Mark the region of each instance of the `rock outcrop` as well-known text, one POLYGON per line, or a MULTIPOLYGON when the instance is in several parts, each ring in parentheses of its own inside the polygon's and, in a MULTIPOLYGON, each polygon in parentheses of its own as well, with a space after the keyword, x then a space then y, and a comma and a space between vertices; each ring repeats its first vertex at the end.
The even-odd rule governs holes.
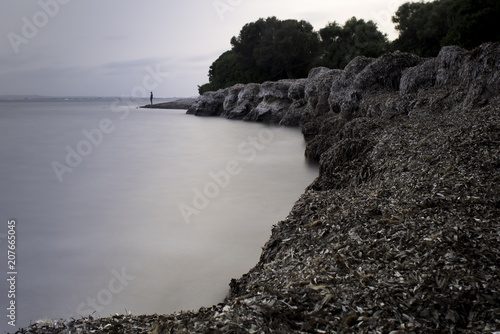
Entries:
POLYGON ((279 123, 287 112, 293 102, 288 93, 295 80, 282 80, 275 82, 266 82, 262 84, 249 83, 245 85, 239 84, 225 89, 221 89, 215 92, 207 92, 200 96, 187 112, 188 114, 192 114, 200 116, 223 116, 230 119, 241 119, 247 121, 259 121, 273 123, 279 123))
POLYGON ((220 116, 224 111, 224 101, 228 93, 228 89, 221 89, 214 92, 213 91, 207 92, 200 96, 192 106, 188 109, 187 114, 193 114, 197 116, 220 116))
POLYGON ((176 99, 172 101, 159 103, 156 103, 152 105, 144 105, 140 107, 142 108, 153 109, 189 109, 197 100, 197 98, 192 97, 194 98, 184 98, 176 99))
MULTIPOLYGON (((201 96, 189 112, 199 115, 220 115, 226 117, 301 126, 307 144, 306 155, 319 161, 319 175, 295 204, 289 215, 275 226, 256 266, 240 278, 231 281, 229 294, 222 303, 193 312, 181 312, 157 318, 153 333, 489 333, 500 332, 500 218, 500 43, 484 45, 470 52, 453 46, 444 48, 436 58, 424 59, 413 55, 396 52, 375 59, 357 57, 343 70, 313 69, 307 79, 273 83, 240 85, 201 96)), ((124 327, 143 322, 142 332, 152 328, 139 317, 123 317, 124 327)), ((92 326, 103 322, 89 319, 87 327, 106 331, 107 326, 92 326)), ((23 333, 40 333, 42 329, 37 324, 23 333)))
POLYGON ((301 126, 305 138, 308 143, 305 156, 317 160, 333 143, 332 134, 336 134, 345 124, 355 118, 365 117, 390 119, 394 117, 428 109, 472 108, 484 105, 500 92, 500 82, 498 54, 499 44, 484 44, 471 52, 455 47, 444 47, 436 58, 425 59, 414 55, 397 51, 375 59, 359 56, 349 63, 344 70, 334 70, 322 67, 311 70, 307 79, 289 80, 259 84, 236 85, 216 92, 208 92, 199 97, 188 113, 202 116, 215 115, 235 119, 269 122, 290 126, 301 126))
POLYGON ((188 111, 189 114, 204 116, 223 116, 228 118, 279 123, 283 125, 302 126, 332 112, 347 121, 359 117, 377 117, 390 118, 402 114, 406 115, 424 102, 419 96, 418 92, 446 87, 450 91, 444 92, 440 101, 428 101, 454 106, 460 104, 463 108, 479 106, 498 93, 499 86, 497 54, 499 44, 486 44, 471 52, 455 47, 444 47, 436 58, 425 59, 414 55, 397 51, 383 56, 377 59, 358 57, 349 63, 344 70, 334 70, 326 68, 316 68, 311 70, 307 79, 285 80, 260 84, 241 84, 201 95, 188 111))
MULTIPOLYGON (((201 310, 189 320, 190 329, 204 328, 239 331, 239 326, 254 332, 312 333, 391 332, 456 332, 475 333, 500 331, 500 278, 498 273, 500 216, 500 43, 484 45, 470 52, 453 46, 443 48, 437 57, 426 59, 396 51, 376 59, 357 57, 343 70, 313 69, 307 79, 298 80, 288 86, 288 111, 279 110, 274 119, 280 124, 300 125, 307 143, 306 155, 319 161, 319 175, 297 202, 287 218, 275 226, 258 264, 247 274, 231 283, 231 292, 222 304, 201 310)), ((178 316, 163 324, 163 329, 181 328, 174 323, 187 317, 178 316)), ((284 100, 284 90, 278 96, 284 100)))

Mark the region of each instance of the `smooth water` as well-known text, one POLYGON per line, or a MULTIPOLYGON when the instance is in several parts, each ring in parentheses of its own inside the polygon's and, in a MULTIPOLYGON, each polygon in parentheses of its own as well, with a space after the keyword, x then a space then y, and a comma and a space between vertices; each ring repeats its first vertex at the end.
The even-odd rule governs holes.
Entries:
POLYGON ((304 161, 304 141, 298 129, 214 118, 204 118, 188 115, 182 110, 157 110, 137 109, 116 101, 38 101, 34 102, 0 102, 0 270, 8 279, 8 220, 16 218, 16 269, 15 298, 8 298, 10 284, 4 279, 0 285, 1 318, 0 329, 14 331, 8 324, 9 303, 15 299, 16 327, 25 326, 42 318, 68 318, 88 315, 105 316, 116 313, 158 314, 213 305, 224 299, 231 278, 238 278, 257 263, 262 247, 270 236, 272 225, 285 218, 299 196, 317 175, 317 168, 304 161))

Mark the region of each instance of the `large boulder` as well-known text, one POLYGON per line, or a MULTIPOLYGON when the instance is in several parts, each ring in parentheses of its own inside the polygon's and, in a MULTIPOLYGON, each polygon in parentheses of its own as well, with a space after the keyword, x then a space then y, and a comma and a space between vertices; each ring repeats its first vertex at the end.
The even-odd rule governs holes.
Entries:
MULTIPOLYGON (((284 80, 273 82, 240 84, 214 92, 208 92, 199 97, 188 113, 206 116, 222 116, 228 118, 277 123, 290 126, 301 126, 306 139, 312 145, 315 136, 321 135, 321 147, 326 148, 330 147, 328 136, 343 124, 358 117, 371 117, 388 119, 417 112, 437 112, 444 109, 449 109, 459 104, 464 108, 480 106, 499 94, 500 76, 500 43, 489 43, 481 46, 472 51, 468 51, 455 46, 444 47, 436 58, 422 58, 412 54, 395 51, 375 59, 361 56, 354 59, 342 70, 320 67, 312 69, 306 79, 284 80)), ((314 150, 312 156, 317 157, 321 152, 314 150)))
POLYGON ((232 110, 238 106, 238 97, 241 90, 244 89, 245 85, 243 84, 237 84, 228 88, 227 89, 227 94, 223 102, 223 111, 221 115, 227 117, 227 115, 231 113, 232 110))
POLYGON ((307 105, 307 101, 305 98, 305 86, 309 79, 297 79, 290 85, 288 93, 288 97, 292 102, 288 108, 288 112, 284 115, 279 124, 286 126, 300 126, 303 124, 303 120, 305 109, 307 105))
POLYGON ((309 158, 318 160, 323 153, 335 145, 337 140, 335 135, 347 122, 360 117, 379 117, 390 118, 407 113, 408 102, 398 94, 400 82, 404 69, 420 64, 423 60, 417 56, 397 51, 376 59, 365 57, 357 57, 350 62, 343 71, 337 70, 326 71, 321 68, 312 80, 309 91, 306 88, 306 95, 309 94, 310 98, 308 102, 310 106, 315 108, 315 116, 312 121, 303 128, 303 133, 308 143, 305 154, 309 158), (321 92, 315 93, 315 87, 320 88, 321 92), (328 109, 326 105, 325 96, 328 96, 328 109), (331 84, 322 85, 326 82, 331 84), (325 76, 327 80, 322 80, 325 76))
POLYGON ((337 79, 333 81, 329 91, 329 103, 331 111, 335 113, 340 113, 342 109, 342 105, 346 103, 347 97, 351 95, 355 96, 357 92, 350 91, 350 87, 352 86, 353 82, 356 77, 363 69, 374 61, 374 59, 366 57, 360 56, 353 59, 345 68, 337 79))
POLYGON ((261 100, 259 96, 260 84, 251 83, 244 85, 236 85, 228 89, 231 91, 232 98, 233 103, 230 105, 229 103, 225 104, 224 109, 223 116, 229 119, 244 119, 247 114, 256 107, 261 100))
POLYGON ((327 113, 331 111, 329 100, 330 90, 333 83, 335 81, 342 75, 343 71, 338 69, 330 69, 322 67, 318 68, 315 68, 310 71, 305 89, 305 95, 307 102, 307 113, 311 119, 327 113))
MULTIPOLYGON (((500 93, 500 43, 487 43, 471 51, 467 51, 456 46, 444 47, 436 58, 430 59, 418 66, 405 70, 401 79, 401 94, 418 100, 419 95, 426 99, 432 98, 434 108, 429 107, 430 110, 444 108, 449 109, 454 107, 458 104, 465 108, 481 106, 485 104, 500 93)), ((418 101, 421 106, 424 101, 418 101)))
MULTIPOLYGON (((379 104, 379 110, 375 114, 382 115, 385 110, 385 103, 376 97, 368 104, 361 103, 365 98, 382 93, 393 92, 399 91, 400 82, 404 69, 415 66, 423 62, 421 58, 412 54, 397 51, 382 56, 374 60, 366 57, 359 57, 354 59, 346 68, 344 75, 339 78, 340 80, 332 85, 329 99, 332 110, 341 114, 341 116, 349 120, 353 118, 367 116, 375 112, 370 107, 374 102, 379 104)), ((391 109, 393 104, 386 105, 391 109)))
POLYGON ((273 123, 279 123, 287 112, 293 101, 288 96, 288 92, 290 88, 295 81, 293 80, 282 80, 275 82, 265 82, 260 85, 260 89, 257 97, 261 102, 242 119, 246 121, 259 121, 273 123))
POLYGON ((219 90, 206 92, 200 96, 198 98, 194 104, 188 109, 187 114, 192 114, 198 116, 220 116, 223 112, 224 108, 223 107, 224 101, 228 93, 228 89, 221 89, 219 90))

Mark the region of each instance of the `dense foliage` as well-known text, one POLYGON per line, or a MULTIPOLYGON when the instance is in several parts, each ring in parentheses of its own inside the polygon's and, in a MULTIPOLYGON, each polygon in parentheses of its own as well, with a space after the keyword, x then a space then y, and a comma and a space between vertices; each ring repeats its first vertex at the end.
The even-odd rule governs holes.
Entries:
POLYGON ((200 93, 201 94, 205 91, 214 91, 220 88, 231 86, 237 83, 244 82, 248 82, 252 81, 242 80, 243 76, 251 76, 251 71, 244 71, 236 60, 235 52, 231 50, 225 52, 210 66, 209 73, 209 83, 199 87, 200 93))
POLYGON ((309 66, 314 59, 318 50, 319 42, 317 35, 313 30, 312 25, 304 21, 288 20, 280 21, 276 17, 272 17, 265 20, 261 19, 256 22, 245 25, 238 36, 231 39, 232 49, 235 53, 240 64, 244 70, 257 69, 256 76, 260 76, 261 80, 274 80, 288 78, 296 78, 306 76, 309 69, 309 66))
POLYGON ((414 3, 406 3, 399 7, 393 18, 396 28, 399 32, 399 36, 392 44, 393 49, 414 53, 420 56, 436 56, 442 46, 455 45, 468 49, 473 48, 485 42, 500 41, 500 1, 496 0, 437 0, 429 3, 418 2, 414 3))
POLYGON ((241 30, 238 36, 231 39, 232 49, 221 55, 211 66, 209 72, 209 83, 199 87, 200 92, 231 86, 235 83, 262 82, 269 80, 276 80, 288 78, 298 78, 306 76, 317 54, 319 46, 319 39, 311 24, 305 21, 289 20, 278 20, 275 16, 265 19, 260 19, 255 22, 246 24, 241 30))
POLYGON ((224 53, 209 67, 209 83, 199 86, 199 93, 220 89, 239 83, 255 82, 260 83, 269 80, 306 77, 311 67, 324 66, 331 68, 342 68, 357 56, 377 57, 390 50, 398 50, 426 57, 436 56, 443 45, 457 45, 469 50, 485 42, 500 41, 500 0, 436 0, 432 2, 421 2, 405 3, 398 8, 392 19, 400 36, 392 42, 388 41, 386 35, 380 32, 374 22, 353 17, 342 26, 335 22, 329 24, 316 33, 310 23, 302 20, 281 20, 273 17, 246 24, 241 30, 239 34, 231 39, 232 48, 224 53))
POLYGON ((311 68, 317 66, 325 66, 335 68, 342 68, 355 57, 361 55, 376 57, 387 51, 388 43, 386 36, 379 32, 374 22, 370 21, 359 20, 354 17, 347 21, 343 27, 333 22, 318 32, 314 31, 312 25, 306 21, 288 20, 280 20, 275 17, 265 19, 260 19, 255 22, 246 24, 241 30, 238 36, 231 39, 232 49, 222 54, 211 66, 209 70, 209 83, 199 87, 200 94, 239 83, 255 82, 259 83, 270 80, 288 79, 306 77, 311 68))
POLYGON ((393 21, 396 29, 399 33, 399 37, 393 42, 393 48, 399 50, 413 53, 422 56, 435 56, 439 51, 441 47, 441 40, 446 36, 448 28, 447 19, 447 15, 450 5, 455 0, 438 0, 438 1, 426 3, 422 2, 408 3, 401 5, 393 17, 393 21))
POLYGON ((378 57, 387 51, 388 47, 388 42, 387 37, 378 30, 376 24, 371 21, 366 22, 361 19, 359 20, 354 17, 345 23, 343 27, 339 26, 336 22, 330 23, 324 28, 319 31, 322 47, 321 49, 322 53, 317 61, 316 65, 332 68, 343 68, 353 59, 358 56, 378 57))
POLYGON ((442 40, 442 44, 447 45, 458 45, 467 49, 471 49, 485 42, 500 41, 500 0, 455 0, 452 4, 448 18, 448 31, 446 37, 442 40))

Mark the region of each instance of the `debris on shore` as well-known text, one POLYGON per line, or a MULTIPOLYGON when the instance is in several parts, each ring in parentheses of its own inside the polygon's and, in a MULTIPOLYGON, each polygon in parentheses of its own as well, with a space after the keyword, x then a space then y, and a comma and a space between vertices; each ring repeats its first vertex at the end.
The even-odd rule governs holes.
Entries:
POLYGON ((308 144, 307 156, 320 161, 319 175, 298 200, 287 217, 275 225, 256 266, 240 278, 231 280, 229 294, 220 304, 191 311, 159 316, 120 316, 30 325, 16 333, 385 333, 494 333, 500 330, 500 43, 483 46, 471 52, 450 48, 437 59, 423 60, 399 54, 372 61, 360 58, 342 73, 331 74, 350 85, 332 84, 345 93, 341 96, 329 91, 331 111, 308 109, 308 122, 301 127, 308 144), (345 104, 335 104, 336 98, 345 104), (387 75, 381 75, 385 67, 387 75))

